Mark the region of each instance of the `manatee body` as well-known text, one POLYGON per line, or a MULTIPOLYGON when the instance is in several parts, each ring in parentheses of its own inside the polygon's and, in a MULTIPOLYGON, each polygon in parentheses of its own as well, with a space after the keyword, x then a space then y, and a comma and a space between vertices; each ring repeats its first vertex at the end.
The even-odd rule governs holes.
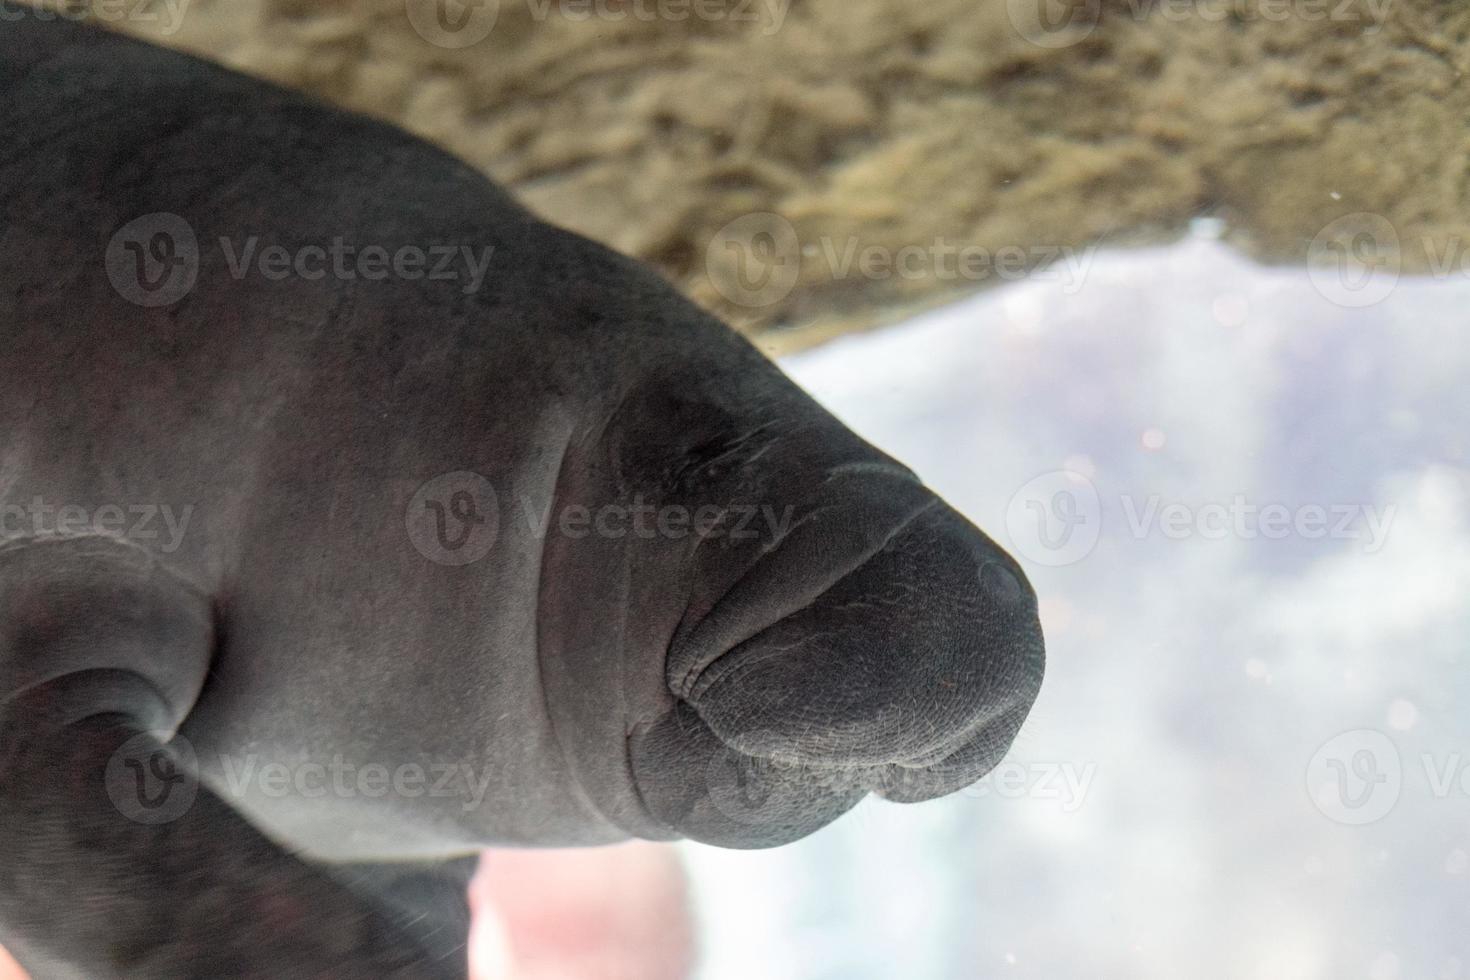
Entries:
POLYGON ((635 262, 539 221, 463 163, 395 130, 187 57, 74 24, 25 18, 0 24, 0 378, 0 939, 38 976, 462 976, 460 923, 415 911, 403 870, 443 865, 462 893, 465 855, 490 844, 559 845, 686 837, 736 848, 783 844, 827 824, 871 791, 902 802, 934 798, 973 782, 1000 759, 1039 690, 1043 657, 1034 596, 1016 563, 899 465, 845 429, 743 340, 635 262))

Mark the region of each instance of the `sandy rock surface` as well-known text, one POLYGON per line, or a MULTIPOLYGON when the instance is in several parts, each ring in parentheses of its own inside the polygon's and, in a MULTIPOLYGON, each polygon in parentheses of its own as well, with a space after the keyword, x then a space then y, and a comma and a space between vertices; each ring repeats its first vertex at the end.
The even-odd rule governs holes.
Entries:
POLYGON ((1074 276, 1089 248, 1173 238, 1196 215, 1218 218, 1229 241, 1265 261, 1302 261, 1314 250, 1411 271, 1459 270, 1470 217, 1470 97, 1460 79, 1470 61, 1470 7, 1420 0, 778 0, 140 0, 92 0, 94 18, 401 124, 477 164, 548 218, 655 263, 699 301, 779 350, 873 324, 1070 257, 1074 276))

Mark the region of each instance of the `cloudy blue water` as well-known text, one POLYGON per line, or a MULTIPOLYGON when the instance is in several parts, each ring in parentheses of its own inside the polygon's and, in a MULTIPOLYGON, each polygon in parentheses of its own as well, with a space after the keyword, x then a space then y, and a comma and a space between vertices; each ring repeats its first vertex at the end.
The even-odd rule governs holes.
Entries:
POLYGON ((703 980, 971 980, 975 978, 1227 978, 1237 980, 1470 978, 1470 600, 1470 280, 1402 278, 1379 299, 1295 269, 1260 269, 1202 234, 1167 249, 1095 254, 1081 281, 1042 275, 879 333, 847 339, 786 361, 787 370, 857 431, 904 462, 1022 560, 1040 595, 1050 663, 1044 692, 1006 767, 964 795, 912 808, 873 801, 801 844, 756 855, 687 847, 705 938, 703 980))

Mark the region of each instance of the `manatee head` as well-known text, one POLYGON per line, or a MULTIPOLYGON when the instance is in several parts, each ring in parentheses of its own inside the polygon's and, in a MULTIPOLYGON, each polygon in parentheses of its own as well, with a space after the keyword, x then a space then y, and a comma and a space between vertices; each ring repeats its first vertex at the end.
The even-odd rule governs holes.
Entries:
POLYGON ((554 724, 578 781, 604 816, 638 837, 691 839, 729 847, 773 846, 799 838, 829 823, 871 792, 904 803, 950 794, 980 778, 1001 760, 1041 688, 1044 656, 1035 595, 1016 561, 901 466, 853 434, 736 337, 694 345, 624 388, 600 420, 568 448, 556 502, 642 515, 642 534, 626 519, 623 534, 548 539, 542 590, 540 653, 554 724))

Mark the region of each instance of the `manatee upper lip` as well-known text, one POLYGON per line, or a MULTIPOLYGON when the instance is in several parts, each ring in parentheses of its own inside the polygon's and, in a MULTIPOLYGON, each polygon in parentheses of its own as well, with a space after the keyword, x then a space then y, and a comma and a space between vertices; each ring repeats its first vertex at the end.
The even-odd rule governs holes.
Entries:
MULTIPOLYGON (((671 646, 667 663, 667 678, 672 694, 696 707, 698 698, 730 671, 750 664, 750 657, 743 657, 737 662, 725 661, 728 654, 777 624, 815 603, 821 596, 857 570, 923 514, 940 505, 940 499, 925 491, 927 499, 909 509, 881 536, 853 554, 847 562, 826 566, 821 574, 782 584, 788 592, 775 615, 761 613, 761 604, 750 594, 771 586, 761 581, 781 580, 779 564, 790 555, 789 542, 813 524, 839 510, 840 503, 815 508, 786 530, 786 534, 767 548, 716 601, 707 615, 671 646)), ((772 650, 769 656, 779 655, 780 650, 772 650)))

